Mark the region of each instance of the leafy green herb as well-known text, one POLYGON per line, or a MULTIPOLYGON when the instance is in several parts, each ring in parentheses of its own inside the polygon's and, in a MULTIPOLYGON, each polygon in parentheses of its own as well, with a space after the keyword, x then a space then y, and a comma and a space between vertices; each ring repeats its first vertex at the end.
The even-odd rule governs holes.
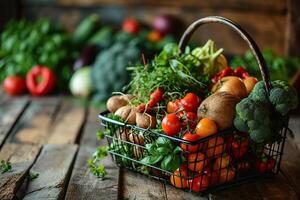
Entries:
POLYGON ((180 165, 185 159, 182 154, 182 150, 179 146, 175 146, 169 139, 163 137, 159 137, 154 143, 150 144, 146 144, 146 148, 149 154, 150 155, 145 157, 140 161, 145 164, 150 165, 154 165, 159 163, 160 161, 160 167, 165 170, 172 172, 179 168, 180 165))
POLYGON ((200 96, 205 96, 208 91, 206 86, 210 83, 209 76, 216 72, 226 64, 219 62, 218 58, 223 50, 221 49, 215 51, 213 42, 210 40, 202 47, 198 47, 190 51, 188 47, 184 54, 179 54, 179 50, 177 45, 171 44, 166 45, 161 53, 155 57, 153 61, 144 66, 142 65, 129 67, 128 70, 132 71, 132 80, 126 88, 133 94, 138 97, 135 101, 136 104, 145 103, 149 100, 149 96, 151 92, 158 88, 164 89, 165 93, 165 99, 170 100, 180 98, 186 92, 194 92, 200 96))
POLYGON ((101 146, 97 148, 96 153, 95 151, 91 159, 88 160, 87 163, 91 173, 96 176, 100 178, 103 178, 106 174, 106 170, 103 164, 100 163, 102 159, 106 157, 107 155, 108 147, 106 146, 101 146))
POLYGON ((98 130, 96 134, 97 136, 98 141, 100 141, 104 138, 105 134, 105 132, 101 130, 98 130))
POLYGON ((11 172, 12 170, 12 166, 10 162, 9 161, 1 160, 0 165, 1 170, 1 174, 3 174, 7 172, 11 172))
POLYGON ((107 173, 104 165, 100 164, 97 164, 93 159, 89 159, 87 162, 91 173, 99 178, 103 178, 107 173))
POLYGON ((29 177, 30 181, 31 181, 39 177, 39 173, 36 173, 30 172, 29 177))

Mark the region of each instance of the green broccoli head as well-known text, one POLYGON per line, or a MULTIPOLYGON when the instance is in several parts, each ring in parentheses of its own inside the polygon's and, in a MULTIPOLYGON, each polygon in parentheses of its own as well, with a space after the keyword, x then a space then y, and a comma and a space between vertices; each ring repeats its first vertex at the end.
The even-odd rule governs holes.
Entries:
POLYGON ((285 82, 283 81, 275 80, 277 81, 273 81, 272 84, 273 87, 270 92, 270 96, 269 97, 270 101, 278 112, 282 114, 280 115, 285 115, 291 110, 296 108, 298 104, 298 98, 296 90, 285 82))
POLYGON ((236 105, 236 115, 234 120, 234 124, 236 128, 240 131, 247 132, 249 132, 251 138, 254 142, 259 143, 266 143, 270 142, 273 137, 272 136, 272 132, 269 108, 264 102, 259 101, 255 101, 249 98, 245 98, 236 105))
POLYGON ((266 103, 268 102, 268 95, 263 81, 259 81, 254 87, 252 91, 249 96, 249 98, 253 100, 254 101, 258 101, 266 103))

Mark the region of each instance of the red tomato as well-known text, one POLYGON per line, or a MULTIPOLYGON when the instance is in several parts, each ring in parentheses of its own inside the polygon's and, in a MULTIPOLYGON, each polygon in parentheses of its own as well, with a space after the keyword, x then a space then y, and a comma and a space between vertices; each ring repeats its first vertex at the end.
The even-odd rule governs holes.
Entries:
POLYGON ((173 173, 174 174, 170 176, 170 181, 172 185, 178 188, 187 188, 188 186, 187 172, 186 169, 183 169, 181 168, 177 170, 173 173))
MULTIPOLYGON (((196 152, 203 147, 203 143, 198 144, 190 145, 183 143, 182 142, 181 147, 184 151, 192 152, 196 152)), ((187 132, 183 137, 182 139, 190 142, 194 142, 199 140, 200 138, 201 137, 196 134, 193 134, 189 132, 187 132)))
POLYGON ((165 134, 168 135, 172 136, 178 134, 180 132, 181 128, 181 124, 180 119, 176 114, 172 113, 165 116, 162 121, 162 128, 165 134))
POLYGON ((189 153, 187 158, 188 162, 188 167, 190 170, 199 172, 202 171, 206 162, 205 159, 205 155, 203 153, 197 152, 199 153, 189 153))
POLYGON ((244 156, 247 152, 250 144, 250 142, 248 138, 243 138, 245 139, 233 139, 232 143, 231 144, 231 149, 232 155, 236 158, 240 158, 244 156))
POLYGON ((225 151, 226 147, 225 142, 224 144, 224 139, 221 137, 216 137, 218 138, 213 138, 208 141, 206 153, 207 157, 210 158, 214 156, 220 155, 225 151))
POLYGON ((180 100, 181 105, 182 105, 185 111, 190 112, 196 112, 200 104, 200 99, 196 94, 192 93, 188 93, 184 98, 180 100))
POLYGON ((194 129, 196 128, 198 119, 197 114, 196 114, 192 112, 182 112, 178 113, 179 116, 182 121, 182 125, 183 127, 187 127, 187 125, 186 121, 188 121, 188 124, 190 129, 194 129))
POLYGON ((45 66, 35 66, 27 73, 26 80, 26 84, 28 89, 32 95, 39 96, 49 94, 55 87, 55 75, 53 71, 47 67, 45 66))
POLYGON ((137 34, 139 32, 140 28, 139 24, 135 19, 131 18, 127 18, 123 23, 122 27, 123 31, 124 31, 131 34, 137 34))
POLYGON ((196 177, 189 181, 190 185, 189 183, 190 190, 194 191, 195 192, 199 192, 204 190, 208 188, 209 184, 208 178, 207 175, 201 175, 197 177, 196 177))
POLYGON ((222 169, 227 168, 230 163, 231 159, 230 155, 226 154, 225 154, 221 156, 216 159, 214 163, 213 168, 214 170, 218 170, 222 169))
POLYGON ((25 79, 19 76, 9 76, 5 78, 3 85, 5 91, 10 95, 15 96, 13 95, 18 95, 23 94, 26 90, 26 83, 25 79))

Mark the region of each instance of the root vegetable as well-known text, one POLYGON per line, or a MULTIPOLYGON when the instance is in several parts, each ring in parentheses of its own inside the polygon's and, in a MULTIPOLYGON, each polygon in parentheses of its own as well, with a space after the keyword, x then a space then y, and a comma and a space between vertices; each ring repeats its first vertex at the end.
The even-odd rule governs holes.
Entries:
POLYGON ((156 126, 156 118, 150 115, 151 114, 143 113, 136 113, 136 125, 139 127, 147 129, 150 128, 155 128, 156 126))
POLYGON ((120 116, 122 120, 126 123, 133 125, 136 123, 136 114, 137 112, 136 108, 129 105, 125 105, 127 106, 124 106, 116 110, 115 115, 120 116))
POLYGON ((252 76, 245 78, 243 81, 244 83, 248 94, 250 94, 250 93, 254 87, 255 85, 258 81, 255 77, 250 77, 252 76))
POLYGON ((134 97, 134 95, 130 94, 126 94, 124 95, 118 95, 110 97, 107 102, 107 109, 112 113, 117 112, 115 111, 122 107, 128 105, 128 104, 134 97))
POLYGON ((242 80, 240 78, 233 76, 229 76, 222 78, 219 84, 220 84, 220 89, 219 87, 218 92, 226 92, 231 94, 241 99, 248 96, 246 95, 248 95, 246 87, 242 80))
POLYGON ((122 140, 123 141, 129 141, 129 135, 131 131, 131 130, 126 128, 118 134, 118 139, 122 140))
POLYGON ((144 138, 143 134, 139 133, 135 133, 133 131, 130 135, 129 133, 129 141, 136 144, 143 145, 144 145, 144 138))
POLYGON ((239 99, 232 95, 228 93, 224 92, 219 92, 213 94, 204 100, 200 105, 198 109, 198 118, 202 119, 203 118, 207 118, 211 119, 215 121, 218 127, 218 130, 222 131, 233 126, 233 121, 235 114, 235 107, 239 99))

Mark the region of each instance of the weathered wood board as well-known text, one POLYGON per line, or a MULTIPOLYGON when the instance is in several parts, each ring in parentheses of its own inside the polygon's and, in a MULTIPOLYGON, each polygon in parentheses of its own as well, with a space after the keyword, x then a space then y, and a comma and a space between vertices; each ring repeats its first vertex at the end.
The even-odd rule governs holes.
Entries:
POLYGON ((60 102, 60 97, 50 97, 46 98, 33 98, 30 104, 23 114, 18 122, 15 126, 10 135, 8 141, 11 142, 23 143, 38 144, 44 144, 47 140, 51 131, 51 127, 50 127, 60 102))
POLYGON ((120 186, 121 199, 127 199, 132 200, 136 199, 143 200, 153 199, 162 200, 166 200, 167 198, 164 184, 156 180, 151 179, 145 176, 129 171, 125 169, 121 169, 121 179, 119 184, 120 186))
POLYGON ((0 174, 0 200, 11 199, 15 199, 17 196, 17 192, 21 187, 23 183, 28 176, 29 170, 36 158, 40 150, 40 146, 36 145, 22 144, 7 144, 3 146, 0 152, 0 160, 3 160, 11 162, 12 170, 11 172, 7 172, 3 174, 0 174))
POLYGON ((79 146, 71 144, 65 145, 48 144, 44 145, 40 155, 30 170, 31 173, 39 173, 39 177, 36 179, 28 183, 28 185, 24 199, 59 199, 63 199, 66 189, 73 163, 78 147, 79 146))
POLYGON ((106 145, 106 141, 102 140, 101 142, 97 141, 96 133, 99 128, 99 122, 97 122, 97 115, 99 111, 95 109, 89 109, 89 112, 80 143, 80 147, 75 163, 72 173, 67 192, 66 199, 70 199, 74 200, 87 199, 93 200, 94 199, 107 199, 111 200, 118 199, 119 168, 114 164, 109 156, 100 162, 105 166, 107 174, 103 180, 100 179, 91 174, 87 165, 87 160, 92 157, 92 154, 96 151, 96 147, 100 145, 106 145))
POLYGON ((0 91, 1 96, 0 97, 0 147, 2 146, 5 140, 8 136, 8 135, 17 121, 19 117, 28 104, 28 99, 25 97, 13 98, 8 96, 2 92, 0 91))
POLYGON ((51 134, 48 139, 47 143, 54 144, 70 144, 75 143, 78 138, 80 131, 85 119, 85 109, 83 105, 79 105, 76 101, 69 98, 64 98, 61 105, 57 115, 52 126, 51 127, 51 134))

